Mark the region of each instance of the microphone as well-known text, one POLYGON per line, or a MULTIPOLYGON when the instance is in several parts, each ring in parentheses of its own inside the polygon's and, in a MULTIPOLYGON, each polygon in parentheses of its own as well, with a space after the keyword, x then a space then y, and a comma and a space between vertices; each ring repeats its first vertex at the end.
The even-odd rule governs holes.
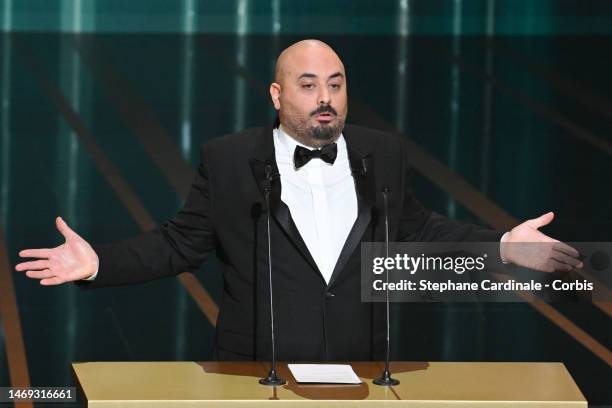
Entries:
POLYGON ((266 192, 270 193, 271 187, 272 182, 280 178, 280 174, 277 172, 273 173, 273 169, 271 165, 267 165, 265 169, 265 178, 261 183, 262 186, 265 194, 266 192))
POLYGON ((271 183, 277 178, 281 176, 277 174, 272 174, 273 170, 271 165, 267 165, 265 171, 266 178, 262 183, 264 191, 266 211, 268 258, 269 280, 270 309, 271 329, 271 337, 272 355, 271 368, 266 378, 260 378, 259 383, 263 385, 274 386, 287 384, 285 380, 277 376, 276 371, 275 340, 274 317, 273 295, 272 276, 271 238, 270 227, 270 199, 271 183))
MULTIPOLYGON (((382 376, 373 380, 374 385, 389 386, 398 385, 400 381, 391 377, 389 366, 390 360, 390 317, 389 284, 389 277, 388 268, 385 267, 386 279, 386 346, 385 367, 382 376)), ((385 235, 385 245, 386 257, 389 258, 389 231, 388 208, 388 196, 390 192, 390 188, 386 187, 382 190, 383 200, 385 235)))

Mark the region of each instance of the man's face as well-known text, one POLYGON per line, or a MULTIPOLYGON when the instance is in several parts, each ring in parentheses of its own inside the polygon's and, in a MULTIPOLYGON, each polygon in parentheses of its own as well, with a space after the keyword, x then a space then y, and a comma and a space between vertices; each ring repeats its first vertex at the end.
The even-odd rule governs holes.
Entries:
POLYGON ((275 106, 279 111, 280 122, 287 131, 301 142, 314 147, 319 147, 336 139, 343 129, 347 112, 347 102, 346 79, 343 65, 335 53, 330 49, 323 47, 307 47, 290 53, 282 62, 278 82, 271 85, 271 93, 275 106))

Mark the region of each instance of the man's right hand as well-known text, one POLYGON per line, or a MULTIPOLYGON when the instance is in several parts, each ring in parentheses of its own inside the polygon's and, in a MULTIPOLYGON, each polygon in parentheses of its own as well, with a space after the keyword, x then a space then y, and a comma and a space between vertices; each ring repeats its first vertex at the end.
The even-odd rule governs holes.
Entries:
POLYGON ((37 260, 29 261, 18 264, 15 268, 18 271, 26 271, 26 276, 35 279, 41 279, 40 284, 47 286, 60 284, 89 278, 97 272, 99 263, 98 256, 90 245, 67 225, 61 217, 56 217, 56 226, 65 239, 65 243, 52 249, 27 249, 20 251, 19 256, 23 258, 37 258, 37 260))

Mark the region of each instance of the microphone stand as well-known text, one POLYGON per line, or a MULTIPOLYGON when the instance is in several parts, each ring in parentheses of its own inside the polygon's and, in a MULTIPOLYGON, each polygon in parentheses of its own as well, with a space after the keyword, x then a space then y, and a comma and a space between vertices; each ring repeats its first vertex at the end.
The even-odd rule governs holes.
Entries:
MULTIPOLYGON (((377 385, 388 386, 398 385, 400 381, 391 377, 389 366, 390 360, 390 314, 389 310, 390 306, 388 285, 389 281, 389 277, 388 268, 385 267, 387 288, 386 289, 386 348, 385 367, 381 377, 374 379, 373 383, 377 385)), ((385 187, 382 192, 383 196, 384 210, 385 238, 385 243, 386 257, 389 258, 389 233, 388 210, 388 198, 389 188, 385 187)))
POLYGON ((268 249, 269 284, 270 298, 271 337, 272 355, 271 368, 268 374, 268 376, 259 380, 260 385, 275 386, 287 384, 285 380, 277 376, 276 369, 275 340, 273 298, 272 275, 271 241, 270 224, 270 197, 271 183, 273 179, 271 166, 266 166, 266 180, 264 180, 264 191, 266 206, 267 237, 268 249))

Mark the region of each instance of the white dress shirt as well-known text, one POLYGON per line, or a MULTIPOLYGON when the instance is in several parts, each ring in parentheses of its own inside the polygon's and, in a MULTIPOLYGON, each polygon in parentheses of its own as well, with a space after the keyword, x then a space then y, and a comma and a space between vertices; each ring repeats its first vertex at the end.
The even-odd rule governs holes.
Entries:
POLYGON ((293 159, 295 147, 299 145, 312 150, 312 148, 302 145, 286 133, 279 127, 273 131, 276 162, 280 173, 281 189, 281 199, 289 208, 293 221, 326 282, 329 283, 333 271, 349 233, 357 217, 358 209, 355 185, 350 168, 346 142, 342 134, 337 141, 337 156, 333 165, 315 157, 299 169, 295 169, 293 159))

